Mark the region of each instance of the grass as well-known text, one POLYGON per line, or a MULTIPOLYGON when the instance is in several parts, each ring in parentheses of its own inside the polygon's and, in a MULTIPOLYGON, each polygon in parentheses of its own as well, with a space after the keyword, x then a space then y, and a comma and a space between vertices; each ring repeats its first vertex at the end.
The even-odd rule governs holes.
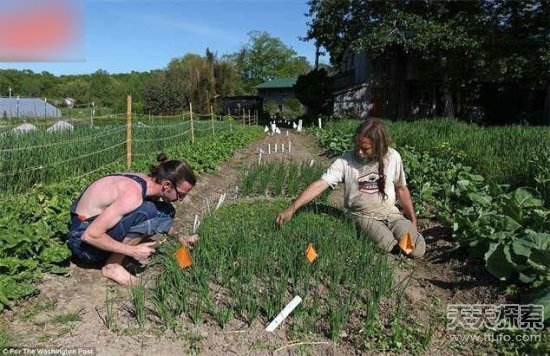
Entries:
POLYGON ((172 256, 177 246, 168 247, 157 255, 157 263, 163 270, 159 275, 152 293, 165 327, 179 321, 177 315, 185 314, 197 325, 208 319, 215 321, 222 328, 234 318, 252 325, 258 322, 266 325, 286 304, 295 295, 299 295, 305 300, 302 304, 285 323, 290 328, 297 324, 304 333, 319 333, 338 341, 344 329, 349 334, 364 328, 363 322, 352 322, 359 314, 370 313, 376 316, 379 299, 389 296, 392 284, 393 276, 385 254, 381 253, 363 237, 359 237, 353 225, 321 206, 312 207, 296 215, 292 221, 281 229, 274 227, 274 217, 289 201, 279 199, 272 202, 259 200, 224 206, 204 221, 200 226, 201 243, 193 251, 194 266, 183 271, 177 267, 172 256), (304 252, 309 241, 313 243, 320 256, 312 265, 305 259, 304 252))
MULTIPOLYGON (((295 197, 312 182, 319 179, 324 172, 325 169, 318 164, 307 162, 289 162, 285 163, 275 162, 269 162, 250 166, 245 170, 245 174, 240 184, 240 191, 243 196, 280 196, 295 197)), ((330 192, 327 190, 321 195, 320 200, 326 202, 330 192)))
POLYGON ((65 313, 56 315, 52 318, 52 322, 58 324, 67 324, 73 322, 81 321, 82 319, 81 315, 82 311, 82 309, 74 312, 65 313))
POLYGON ((19 344, 16 341, 19 337, 10 330, 4 327, 0 327, 0 349, 2 349, 11 347, 15 347, 19 344))
POLYGON ((23 320, 27 321, 31 321, 35 316, 44 311, 49 311, 54 309, 57 305, 57 301, 52 298, 46 298, 48 299, 38 301, 32 304, 25 309, 22 316, 23 320))

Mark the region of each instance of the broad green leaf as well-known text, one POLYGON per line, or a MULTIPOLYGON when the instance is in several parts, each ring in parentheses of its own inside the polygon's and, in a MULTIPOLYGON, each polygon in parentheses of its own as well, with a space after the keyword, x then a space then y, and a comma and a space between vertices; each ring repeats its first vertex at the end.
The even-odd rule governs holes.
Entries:
POLYGON ((544 288, 526 295, 523 298, 524 303, 528 304, 532 304, 543 305, 544 309, 544 319, 546 323, 550 320, 550 285, 544 288))
POLYGON ((483 206, 488 206, 492 203, 492 198, 490 196, 472 192, 467 194, 468 198, 473 202, 479 204, 483 206))
POLYGON ((508 216, 504 216, 504 223, 503 227, 505 231, 507 231, 512 232, 521 228, 523 226, 522 225, 512 218, 508 216))
POLYGON ((533 207, 539 207, 543 206, 543 204, 542 200, 535 198, 531 192, 524 188, 519 188, 514 191, 513 196, 514 194, 514 200, 517 202, 518 206, 526 208, 533 207))
POLYGON ((500 280, 505 280, 509 278, 512 274, 514 270, 513 265, 509 261, 509 246, 504 246, 500 243, 496 244, 491 244, 488 251, 485 255, 486 266, 490 273, 500 280), (508 253, 503 252, 506 248, 508 253))
POLYGON ((512 242, 512 251, 516 254, 522 256, 529 257, 531 253, 531 250, 533 246, 534 245, 524 239, 517 239, 512 242))

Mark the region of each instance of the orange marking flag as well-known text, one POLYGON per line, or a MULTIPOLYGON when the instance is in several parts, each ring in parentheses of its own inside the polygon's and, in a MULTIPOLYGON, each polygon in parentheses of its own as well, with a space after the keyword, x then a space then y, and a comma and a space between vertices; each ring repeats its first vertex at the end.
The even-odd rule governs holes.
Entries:
POLYGON ((399 247, 408 255, 413 252, 414 248, 414 245, 412 241, 411 237, 409 233, 407 233, 403 235, 399 241, 399 247))
POLYGON ((192 260, 190 252, 188 247, 187 246, 183 246, 177 250, 175 254, 178 264, 182 269, 189 267, 192 265, 192 260))
POLYGON ((312 263, 318 256, 314 248, 312 243, 309 243, 306 250, 305 255, 305 256, 310 263, 312 263))

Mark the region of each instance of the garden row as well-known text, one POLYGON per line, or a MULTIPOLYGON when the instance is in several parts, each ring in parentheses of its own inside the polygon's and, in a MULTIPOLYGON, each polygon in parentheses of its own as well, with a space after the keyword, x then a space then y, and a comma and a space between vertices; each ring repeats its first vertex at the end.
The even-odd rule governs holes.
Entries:
MULTIPOLYGON (((68 231, 69 211, 70 205, 83 188, 96 178, 104 174, 126 170, 126 159, 110 161, 99 155, 94 158, 79 159, 72 162, 59 164, 59 176, 46 176, 43 183, 35 184, 23 194, 0 199, 0 209, 3 213, 0 217, 0 310, 9 305, 12 301, 36 292, 35 283, 44 271, 63 274, 68 271, 64 266, 70 254, 63 242, 68 231)), ((155 162, 156 154, 162 151, 172 158, 185 157, 197 172, 211 171, 220 161, 228 159, 236 149, 245 147, 260 136, 261 129, 237 125, 227 126, 225 131, 217 130, 214 139, 211 130, 196 130, 195 135, 195 142, 191 144, 188 136, 167 139, 167 137, 178 135, 178 131, 167 132, 166 124, 159 128, 148 127, 141 146, 136 147, 136 154, 133 158, 132 170, 148 172, 149 166, 155 162)), ((19 150, 11 154, 31 153, 24 159, 28 164, 39 161, 31 154, 36 152, 40 160, 54 161, 73 156, 84 149, 94 149, 98 147, 87 147, 76 141, 71 145, 61 145, 56 149, 19 150), (53 157, 45 155, 48 151, 53 157)), ((111 127, 103 127, 97 130, 94 137, 102 137, 96 143, 104 146, 110 132, 118 129, 111 127)), ((29 145, 44 144, 42 136, 28 136, 29 145)), ((76 131, 72 133, 66 133, 61 139, 66 141, 78 138, 82 133, 76 131)), ((25 174, 19 176, 20 181, 26 179, 25 174)), ((25 148, 24 144, 21 140, 18 147, 25 148)), ((55 174, 56 170, 52 170, 49 174, 55 174)), ((25 135, 17 139, 23 140, 25 135)))
MULTIPOLYGON (((233 124, 228 121, 194 120, 192 123, 188 118, 159 118, 155 120, 144 117, 135 119, 129 129, 124 119, 93 126, 77 126, 73 129, 52 133, 44 131, 35 131, 22 134, 7 134, 0 136, 0 193, 9 194, 24 192, 37 183, 48 184, 86 175, 107 165, 117 165, 122 161, 126 162, 129 154, 133 161, 138 161, 154 152, 162 152, 202 137, 210 137, 232 131, 233 124)), ((195 163, 196 168, 204 169, 204 165, 211 161, 211 155, 207 154, 200 162, 195 163)), ((206 170, 211 170, 214 166, 209 166, 206 170)), ((214 156, 220 153, 214 152, 214 156)))
MULTIPOLYGON (((433 333, 429 325, 419 325, 407 315, 403 290, 405 286, 394 282, 394 271, 387 256, 356 230, 355 226, 340 211, 323 203, 329 197, 325 194, 318 203, 308 206, 282 227, 275 226, 275 217, 310 181, 319 177, 324 168, 306 163, 276 163, 256 164, 249 168, 239 184, 241 197, 238 202, 221 207, 205 215, 198 231, 202 241, 192 251, 193 265, 182 270, 173 256, 178 246, 174 243, 162 246, 155 256, 155 268, 148 269, 142 277, 142 283, 132 288, 133 308, 130 312, 142 330, 148 332, 157 328, 178 332, 188 323, 213 325, 233 329, 246 325, 263 329, 296 295, 304 300, 281 327, 290 339, 305 337, 321 340, 326 337, 338 342, 346 342, 361 350, 397 351, 426 349, 433 333), (317 258, 310 262, 304 255, 309 244, 316 250, 317 258)), ((112 319, 108 327, 116 329, 117 321, 112 319)))
MULTIPOLYGON (((525 302, 545 305, 545 319, 550 317, 550 221, 550 211, 547 207, 549 202, 542 199, 541 193, 548 194, 549 162, 540 160, 547 160, 550 142, 547 128, 527 129, 516 127, 497 129, 487 129, 468 126, 451 120, 435 120, 410 123, 388 122, 397 150, 401 153, 418 216, 436 220, 451 228, 456 242, 474 258, 482 260, 490 273, 500 280, 506 280, 522 289, 529 288, 522 296, 525 302), (538 162, 531 172, 540 179, 531 182, 524 171, 528 168, 527 162, 538 162), (487 167, 492 167, 492 179, 486 179, 478 172, 486 171, 487 167), (518 173, 513 181, 507 181, 506 169, 518 173), (469 167, 465 162, 473 163, 469 167)), ((352 137, 357 121, 349 121, 331 125, 325 130, 315 130, 320 142, 329 154, 336 155, 352 147, 352 137)))

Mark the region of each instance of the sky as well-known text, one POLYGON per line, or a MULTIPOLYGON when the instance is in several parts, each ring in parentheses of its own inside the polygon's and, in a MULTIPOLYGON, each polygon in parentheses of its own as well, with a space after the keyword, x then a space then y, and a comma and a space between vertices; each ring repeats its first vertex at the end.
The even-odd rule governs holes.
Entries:
MULTIPOLYGON (((82 18, 83 36, 79 43, 80 49, 76 62, 72 57, 69 61, 57 62, 0 62, 0 69, 29 69, 35 72, 47 71, 55 75, 70 74, 87 74, 102 69, 112 73, 124 73, 132 71, 147 71, 166 67, 172 58, 181 57, 188 53, 204 54, 207 47, 219 56, 236 51, 249 41, 248 33, 254 30, 267 32, 295 50, 298 54, 307 58, 310 63, 314 62, 315 48, 313 42, 303 42, 299 38, 307 33, 307 4, 305 0, 83 0, 82 18)), ((322 59, 323 63, 329 59, 322 59)))

